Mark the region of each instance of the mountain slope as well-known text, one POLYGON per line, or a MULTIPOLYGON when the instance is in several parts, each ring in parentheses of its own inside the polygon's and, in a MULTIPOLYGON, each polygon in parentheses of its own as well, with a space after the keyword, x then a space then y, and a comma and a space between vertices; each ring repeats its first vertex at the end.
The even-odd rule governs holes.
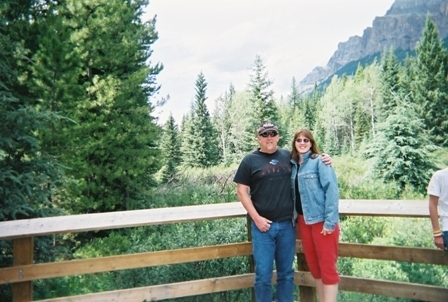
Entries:
POLYGON ((349 74, 353 74, 359 63, 371 63, 375 57, 379 57, 386 48, 393 48, 397 53, 403 55, 412 52, 415 48, 416 44, 420 39, 425 23, 426 18, 428 14, 432 17, 438 28, 440 38, 444 38, 448 36, 448 0, 396 0, 388 11, 385 16, 375 18, 371 27, 365 29, 362 36, 351 36, 348 41, 339 43, 338 48, 330 59, 325 67, 316 67, 304 79, 299 82, 298 87, 300 92, 306 92, 312 90, 316 83, 319 87, 324 83, 330 80, 333 75, 349 74))

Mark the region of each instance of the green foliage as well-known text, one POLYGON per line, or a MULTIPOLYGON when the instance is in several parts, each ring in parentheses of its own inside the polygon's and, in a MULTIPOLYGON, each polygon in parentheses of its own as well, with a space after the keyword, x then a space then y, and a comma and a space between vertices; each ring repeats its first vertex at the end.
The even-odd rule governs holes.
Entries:
POLYGON ((252 105, 252 112, 254 119, 257 123, 251 128, 255 129, 261 122, 270 120, 275 121, 279 120, 277 109, 273 96, 274 91, 270 88, 272 84, 272 80, 268 78, 268 73, 262 59, 259 55, 256 55, 254 62, 251 68, 252 71, 251 78, 249 85, 250 94, 250 98, 252 105))
POLYGON ((49 154, 41 153, 39 142, 35 133, 44 127, 49 118, 49 113, 37 112, 32 108, 25 106, 8 92, 0 90, 0 118, 2 122, 0 126, 0 190, 2 209, 0 213, 0 221, 51 216, 58 214, 52 201, 52 193, 63 180, 62 167, 49 154))
MULTIPOLYGON (((341 219, 341 242, 361 243, 366 244, 410 246, 432 248, 430 223, 428 219, 396 218, 354 217, 343 217, 341 219)), ((420 282, 424 284, 436 284, 440 286, 447 286, 447 277, 444 267, 429 265, 403 263, 363 259, 356 259, 340 257, 338 261, 338 270, 343 275, 380 279, 394 280, 408 282, 420 282)), ((368 172, 368 168, 362 158, 345 155, 341 157, 334 157, 334 166, 337 174, 342 199, 394 199, 396 192, 395 182, 384 183, 379 180, 371 179, 368 172)), ((342 301, 410 301, 405 299, 399 299, 382 296, 370 295, 351 292, 340 291, 337 298, 342 301)), ((421 199, 426 197, 406 189, 402 198, 411 199, 421 199)), ((448 158, 438 153, 429 157, 448 158)))
POLYGON ((300 94, 297 83, 295 77, 292 78, 291 87, 291 91, 289 96, 288 97, 288 105, 293 108, 298 108, 301 100, 300 94))
POLYGON ((382 100, 380 113, 382 116, 381 120, 385 120, 389 113, 392 113, 397 105, 396 101, 397 97, 400 93, 400 66, 392 48, 383 53, 381 64, 381 75, 380 73, 381 84, 380 89, 381 87, 382 100))
POLYGON ((448 142, 446 134, 448 131, 448 122, 447 118, 448 112, 448 84, 447 80, 448 72, 448 53, 441 40, 435 23, 428 14, 422 36, 416 48, 417 58, 409 62, 413 63, 409 67, 412 71, 412 75, 410 85, 412 93, 412 100, 416 105, 417 110, 424 123, 425 128, 429 130, 430 138, 436 145, 443 146, 447 146, 448 142))
POLYGON ((67 1, 58 2, 31 1, 28 5, 5 6, 4 16, 8 16, 6 31, 13 43, 23 43, 25 49, 17 52, 11 66, 17 71, 18 79, 10 88, 20 100, 30 105, 38 112, 48 112, 49 123, 35 133, 43 154, 51 154, 67 168, 66 174, 71 180, 57 198, 62 201, 59 205, 72 213, 97 212, 132 208, 141 199, 147 196, 148 191, 155 183, 152 175, 159 168, 157 144, 159 130, 150 114, 153 109, 147 99, 159 89, 155 84, 155 77, 163 67, 147 65, 151 53, 150 46, 157 38, 153 20, 142 24, 141 17, 147 1, 143 0, 129 2, 117 1, 67 1), (57 114, 69 117, 77 123, 57 118, 57 114))
POLYGON ((279 112, 281 117, 277 124, 280 130, 280 138, 278 146, 287 149, 291 149, 291 141, 294 136, 295 132, 298 128, 299 125, 303 125, 304 123, 303 115, 301 113, 297 108, 291 111, 287 108, 287 104, 283 101, 283 102, 278 104, 279 112))
POLYGON ((316 85, 310 98, 307 98, 301 102, 304 104, 301 106, 301 110, 303 110, 305 118, 305 127, 306 127, 311 130, 314 130, 316 121, 317 113, 317 105, 321 96, 319 91, 318 90, 316 85))
POLYGON ((81 78, 81 84, 88 93, 78 100, 72 114, 80 124, 72 130, 71 143, 73 148, 67 163, 73 170, 73 176, 77 181, 77 186, 73 188, 73 193, 80 198, 71 206, 72 212, 98 212, 114 210, 132 209, 137 206, 138 201, 148 196, 148 189, 155 185, 152 174, 160 168, 158 159, 159 153, 156 147, 160 131, 159 127, 155 125, 151 114, 152 108, 147 99, 158 90, 153 81, 160 70, 159 66, 152 67, 145 65, 151 53, 147 49, 157 38, 153 23, 142 23, 140 18, 145 1, 137 1, 130 3, 115 1, 106 1, 93 7, 77 2, 67 7, 72 17, 70 21, 75 28, 79 28, 71 37, 78 46, 73 50, 82 57, 81 63, 86 73, 81 78))
POLYGON ((229 143, 234 153, 231 155, 233 163, 239 163, 244 156, 244 155, 258 147, 258 143, 256 139, 256 130, 260 122, 261 121, 255 119, 253 112, 253 105, 250 98, 250 92, 246 90, 246 91, 239 93, 235 93, 234 99, 230 105, 229 113, 230 125, 230 130, 229 143))
POLYGON ((431 158, 434 163, 435 163, 436 169, 442 169, 448 166, 448 148, 439 148, 436 150, 431 154, 431 158))
POLYGON ((195 98, 187 124, 182 136, 182 151, 184 164, 189 167, 199 167, 203 168, 215 165, 218 161, 218 150, 216 147, 216 132, 214 128, 207 108, 205 102, 207 98, 206 95, 207 84, 203 74, 201 71, 196 81, 196 93, 195 98))
POLYGON ((319 124, 322 128, 322 132, 319 136, 323 143, 320 144, 321 149, 330 154, 335 155, 340 155, 340 147, 338 139, 338 133, 339 119, 337 107, 344 88, 344 82, 336 77, 334 76, 324 95, 320 100, 319 107, 320 105, 320 111, 318 116, 319 124))
POLYGON ((213 125, 217 131, 218 139, 218 143, 219 157, 222 163, 227 165, 231 164, 233 160, 232 156, 235 152, 235 146, 231 142, 232 136, 236 136, 236 133, 232 133, 231 106, 234 102, 235 92, 234 86, 231 84, 228 91, 226 91, 223 97, 220 96, 215 102, 215 108, 213 116, 213 125))
POLYGON ((198 168, 189 168, 182 171, 177 175, 176 182, 167 184, 159 187, 148 203, 142 206, 148 208, 161 207, 174 207, 178 206, 208 204, 237 201, 236 192, 236 186, 233 182, 233 177, 236 170, 236 164, 228 167, 218 167, 204 169, 198 168))
POLYGON ((417 192, 424 193, 433 171, 434 166, 429 157, 430 152, 435 150, 434 146, 427 136, 423 129, 423 124, 418 118, 413 107, 404 102, 400 102, 393 112, 387 117, 385 121, 378 126, 379 133, 375 139, 370 145, 364 154, 369 158, 374 158, 373 172, 385 182, 395 181, 397 185, 397 198, 403 192, 407 184, 410 184, 417 192))
MULTIPOLYGON (((281 145, 289 148, 290 139, 297 128, 305 126, 313 130, 321 148, 333 156, 342 199, 420 199, 426 196, 426 186, 433 169, 448 166, 447 149, 434 150, 433 145, 446 146, 448 127, 448 55, 429 16, 415 56, 401 66, 394 54, 397 50, 386 51, 378 65, 374 56, 369 58, 369 65, 358 64, 355 75, 337 74, 322 92, 316 87, 311 95, 299 95, 295 77, 287 100, 275 100, 266 69, 260 56, 256 56, 247 90, 236 92, 233 86, 219 99, 212 118, 205 107, 207 84, 201 72, 195 83, 196 96, 191 112, 182 120, 181 136, 171 115, 165 126, 160 144, 161 127, 156 124, 150 99, 158 90, 155 78, 162 69, 161 65, 150 66, 151 47, 158 37, 154 19, 143 24, 142 15, 148 0, 124 1, 115 0, 19 1, 4 0, 0 4, 0 185, 1 202, 0 221, 58 215, 64 210, 76 213, 206 204, 236 201, 235 186, 232 179, 236 166, 243 156, 258 146, 255 136, 255 128, 262 120, 274 120, 280 125, 281 145), (158 170, 162 184, 156 188, 155 175, 158 170), (365 160, 360 155, 364 152, 371 160, 365 160)), ((35 240, 36 262, 73 257, 62 248, 73 249, 74 257, 81 258, 245 241, 246 230, 243 219, 235 219, 82 234, 77 237, 42 237, 35 240)), ((244 257, 36 281, 35 298, 45 298, 243 273, 248 271, 248 260, 244 257)), ((342 217, 342 241, 432 247, 427 237, 429 223, 411 220, 342 217)), ((341 273, 447 286, 447 274, 441 267, 408 263, 390 263, 370 260, 339 259, 341 273)), ((249 301, 249 290, 180 299, 184 301, 249 301)), ((382 297, 343 292, 339 294, 340 301, 398 301, 382 297)), ((8 266, 12 263, 11 241, 1 241, 0 246, 0 266, 8 266)), ((0 286, 0 297, 11 297, 10 287, 0 286)))
MULTIPOLYGON (((246 219, 240 218, 235 219, 182 223, 160 226, 151 226, 113 231, 105 238, 95 238, 88 244, 79 244, 74 254, 75 258, 92 258, 96 257, 186 248, 190 248, 246 241, 246 219)), ((236 257, 231 258, 143 268, 55 279, 53 282, 43 282, 47 290, 45 294, 53 297, 126 288, 145 286, 241 274, 249 272, 249 262, 247 257, 236 257)), ((204 180, 193 189, 193 185, 181 186, 177 181, 169 184, 173 188, 158 191, 155 195, 155 200, 161 199, 171 201, 172 206, 189 205, 218 202, 222 202, 221 197, 215 197, 220 194, 218 180, 225 182, 220 175, 216 175, 211 179, 212 173, 205 171, 202 177, 199 169, 195 169, 187 178, 194 183, 199 179, 204 180), (193 190, 196 194, 192 197, 193 190)), ((206 298, 212 301, 247 301, 250 297, 250 290, 240 290, 187 298, 183 298, 182 301, 196 301, 200 298, 206 298)))
MULTIPOLYGON (((60 115, 34 108, 29 102, 14 90, 19 81, 19 76, 14 66, 18 58, 25 60, 23 48, 7 34, 6 22, 3 14, 0 15, 0 121, 0 221, 7 221, 61 215, 62 211, 57 206, 58 199, 54 197, 64 182, 64 169, 54 156, 42 150, 38 134, 51 124, 52 119, 62 119, 60 115)), ((54 260, 56 255, 59 251, 59 247, 53 244, 52 238, 45 236, 34 239, 34 259, 37 263, 54 260)), ((0 241, 0 267, 7 267, 12 265, 12 240, 0 241)), ((5 300, 12 300, 11 284, 0 285, 0 296, 5 300)), ((3 9, 4 2, 0 8, 0 13, 3 9)))
POLYGON ((0 51, 0 68, 3 72, 0 75, 0 132, 0 202, 1 206, 0 221, 50 216, 59 214, 51 197, 57 188, 63 181, 63 168, 52 155, 42 151, 37 133, 50 125, 51 119, 61 119, 61 116, 44 111, 38 111, 24 100, 18 98, 12 89, 18 81, 18 75, 11 66, 16 54, 22 52, 20 45, 11 40, 5 32, 3 17, 0 21, 0 40, 2 47, 0 51))
MULTIPOLYGON (((364 158, 345 155, 344 156, 334 157, 333 159, 334 163, 333 165, 337 174, 340 194, 340 199, 396 199, 396 184, 392 181, 386 183, 379 179, 372 178, 369 168, 369 165, 364 158)), ((414 192, 411 192, 409 196, 407 196, 408 199, 416 199, 422 197, 414 192)), ((408 194, 406 188, 402 195, 405 198, 404 194, 408 194)))
POLYGON ((279 118, 278 123, 281 138, 279 142, 279 146, 289 149, 291 148, 291 141, 294 135, 298 128, 303 127, 309 127, 306 117, 306 109, 308 108, 307 104, 311 103, 310 98, 306 97, 300 96, 295 79, 293 78, 291 86, 291 91, 287 98, 287 101, 280 100, 277 105, 278 107, 279 118))
MULTIPOLYGON (((431 226, 428 219, 414 218, 388 218, 358 217, 344 220, 341 225, 343 237, 341 241, 368 243, 376 245, 383 245, 406 246, 432 248, 431 226), (359 239, 364 240, 366 242, 359 241, 359 239)), ((415 263, 376 260, 368 259, 353 259, 340 257, 338 263, 338 267, 341 274, 380 280, 391 280, 405 282, 425 284, 446 287, 448 283, 448 275, 444 266, 415 263)), ((410 301, 407 299, 402 299, 390 298, 382 296, 366 295, 355 293, 341 292, 338 296, 342 299, 353 299, 357 301, 410 301)))
POLYGON ((386 223, 384 220, 377 218, 378 219, 373 219, 370 217, 354 216, 356 217, 348 217, 343 220, 344 231, 341 236, 341 242, 359 243, 366 244, 372 243, 375 238, 381 238, 385 235, 386 223))
POLYGON ((164 183, 168 182, 174 179, 176 174, 177 168, 181 162, 182 158, 180 152, 180 144, 181 146, 179 130, 171 113, 164 126, 162 138, 160 142, 160 146, 163 156, 162 173, 162 177, 161 181, 164 183))

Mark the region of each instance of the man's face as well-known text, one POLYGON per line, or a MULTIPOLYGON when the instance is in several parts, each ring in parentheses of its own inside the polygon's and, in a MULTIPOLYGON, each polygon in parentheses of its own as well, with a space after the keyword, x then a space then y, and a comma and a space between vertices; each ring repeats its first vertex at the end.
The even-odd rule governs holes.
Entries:
POLYGON ((277 150, 277 146, 279 139, 279 134, 278 132, 273 130, 269 130, 261 134, 259 134, 257 138, 260 145, 260 151, 266 153, 273 153, 277 150))

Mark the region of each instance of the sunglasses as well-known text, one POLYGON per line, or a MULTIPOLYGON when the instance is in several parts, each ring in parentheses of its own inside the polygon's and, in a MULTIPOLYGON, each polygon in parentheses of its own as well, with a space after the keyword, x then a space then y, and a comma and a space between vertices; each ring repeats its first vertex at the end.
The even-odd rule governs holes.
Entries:
POLYGON ((276 132, 264 132, 266 133, 258 134, 261 136, 265 138, 269 136, 272 137, 274 137, 278 135, 278 133, 276 132))
POLYGON ((306 138, 303 139, 299 138, 300 139, 296 139, 295 142, 300 143, 303 141, 305 143, 311 142, 310 141, 310 140, 306 138))

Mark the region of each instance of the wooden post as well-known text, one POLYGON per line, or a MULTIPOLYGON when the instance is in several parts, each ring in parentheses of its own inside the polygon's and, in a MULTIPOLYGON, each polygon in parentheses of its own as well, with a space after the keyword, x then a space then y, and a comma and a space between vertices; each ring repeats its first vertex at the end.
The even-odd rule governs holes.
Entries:
MULTIPOLYGON (((13 244, 13 266, 32 264, 33 263, 33 259, 34 237, 28 237, 26 238, 14 239, 13 244)), ((24 282, 13 283, 12 286, 13 302, 18 302, 33 301, 33 281, 26 281, 24 282)), ((20 279, 25 273, 24 271, 18 270, 17 273, 20 279)))
MULTIPOLYGON (((246 222, 247 229, 247 233, 248 241, 252 242, 251 227, 251 220, 249 216, 250 215, 246 215, 247 223, 246 222)), ((255 272, 255 266, 253 254, 251 253, 249 256, 250 272, 253 273, 255 272)), ((252 302, 255 302, 255 291, 253 286, 252 289, 252 302)))
MULTIPOLYGON (((299 294, 300 300, 298 301, 305 302, 312 302, 316 301, 316 291, 315 287, 312 287, 310 283, 310 286, 304 286, 300 285, 299 288, 299 294)), ((297 259, 297 266, 299 271, 309 271, 309 269, 303 251, 303 247, 301 242, 300 241, 299 248, 300 253, 296 253, 297 259)), ((297 232, 297 238, 300 239, 300 232, 297 232)), ((302 283, 305 282, 305 278, 303 277, 302 283)))

